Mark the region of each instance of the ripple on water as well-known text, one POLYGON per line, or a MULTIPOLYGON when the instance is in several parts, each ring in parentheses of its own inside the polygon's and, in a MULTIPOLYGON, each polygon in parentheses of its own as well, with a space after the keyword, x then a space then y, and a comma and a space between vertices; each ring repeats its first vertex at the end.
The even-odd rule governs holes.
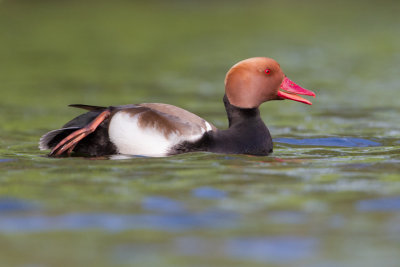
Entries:
POLYGON ((202 187, 199 187, 193 190, 192 191, 192 195, 198 198, 211 199, 220 199, 226 197, 226 192, 225 192, 221 190, 206 186, 202 187))
POLYGON ((367 212, 385 212, 396 211, 400 211, 400 197, 387 197, 385 198, 381 198, 362 200, 356 203, 356 208, 358 211, 367 212))
POLYGON ((0 159, 0 163, 8 162, 13 161, 15 161, 15 159, 10 159, 4 158, 6 159, 0 159))
POLYGON ((178 201, 174 200, 170 198, 158 196, 151 196, 144 198, 142 201, 142 208, 149 211, 164 212, 170 212, 174 213, 178 212, 182 212, 186 209, 185 208, 184 204, 178 201))
POLYGON ((229 228, 234 226, 238 218, 237 214, 232 212, 216 211, 209 211, 193 213, 182 213, 150 214, 137 214, 133 215, 106 213, 73 213, 56 216, 41 215, 25 216, 12 216, 0 215, 0 232, 40 232, 72 230, 78 231, 90 229, 101 229, 107 231, 122 231, 132 229, 147 229, 167 231, 181 231, 202 228, 229 228))
POLYGON ((175 249, 180 253, 186 255, 196 255, 200 256, 223 255, 231 259, 235 259, 262 262, 266 263, 285 264, 312 257, 317 251, 319 242, 316 238, 312 238, 295 236, 276 236, 254 237, 229 238, 225 239, 208 239, 201 237, 189 236, 180 237, 175 240, 175 249))
POLYGON ((226 254, 233 258, 236 258, 246 260, 251 260, 263 262, 286 263, 300 260, 308 258, 315 254, 317 252, 318 240, 314 238, 306 238, 294 236, 281 236, 277 237, 259 237, 255 238, 251 237, 245 238, 237 238, 226 241, 225 250, 226 254))
POLYGON ((302 212, 292 211, 275 211, 273 212, 269 212, 268 215, 269 221, 273 223, 280 224, 305 224, 308 220, 308 215, 302 212))
POLYGON ((316 146, 339 147, 361 147, 380 146, 381 144, 377 142, 365 139, 360 138, 344 137, 328 137, 326 138, 306 138, 302 139, 292 138, 278 138, 274 139, 275 142, 280 143, 295 145, 304 146, 316 146))
POLYGON ((0 199, 0 215, 3 213, 16 212, 32 210, 37 208, 37 205, 32 203, 31 202, 15 198, 3 197, 1 198, 0 199))

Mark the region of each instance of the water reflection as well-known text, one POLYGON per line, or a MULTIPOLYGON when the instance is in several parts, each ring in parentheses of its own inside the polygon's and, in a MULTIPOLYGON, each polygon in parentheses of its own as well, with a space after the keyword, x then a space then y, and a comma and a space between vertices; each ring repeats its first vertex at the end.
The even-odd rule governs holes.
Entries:
POLYGON ((180 237, 176 239, 174 248, 179 254, 194 256, 205 256, 212 257, 224 255, 224 257, 232 259, 274 263, 280 264, 285 263, 289 263, 311 257, 317 252, 317 248, 319 241, 315 238, 296 236, 274 236, 252 237, 247 237, 219 239, 207 239, 195 236, 180 237))
POLYGON ((272 212, 268 213, 268 217, 270 221, 270 222, 278 224, 303 224, 307 222, 308 221, 307 214, 301 212, 293 211, 274 211, 276 212, 272 212))
POLYGON ((8 162, 13 161, 16 159, 11 159, 3 158, 5 159, 0 159, 0 163, 8 162))
POLYGON ((310 257, 317 252, 318 240, 314 238, 291 236, 280 236, 278 237, 259 237, 237 238, 226 241, 225 250, 226 254, 233 258, 252 260, 264 262, 285 263, 296 261, 310 257))
POLYGON ((200 187, 195 189, 192 191, 192 195, 198 198, 213 199, 220 199, 226 197, 227 193, 223 191, 211 187, 205 186, 204 187, 200 187))
POLYGON ((147 197, 142 200, 142 208, 149 211, 166 212, 173 213, 182 212, 186 209, 185 208, 184 204, 178 201, 174 200, 170 198, 158 196, 149 196, 151 197, 147 197))
POLYGON ((326 138, 306 138, 302 139, 292 138, 278 138, 274 139, 275 142, 280 143, 295 145, 304 146, 319 146, 342 147, 361 147, 380 146, 381 144, 377 142, 365 139, 360 138, 346 137, 328 137, 326 138))
POLYGON ((51 216, 42 214, 35 214, 27 216, 0 216, 0 232, 40 232, 73 230, 78 231, 90 229, 99 229, 107 231, 120 231, 132 229, 148 229, 170 231, 181 231, 200 228, 230 228, 236 224, 238 217, 236 213, 232 212, 218 211, 213 210, 204 212, 192 213, 156 214, 138 214, 132 215, 108 213, 72 213, 55 216, 51 216))
POLYGON ((38 208, 38 205, 31 202, 19 199, 6 197, 2 197, 1 199, 0 197, 0 217, 2 213, 19 212, 25 211, 34 210, 38 208))
POLYGON ((381 198, 373 199, 362 200, 356 203, 356 208, 358 211, 367 212, 382 212, 399 211, 400 213, 400 197, 389 197, 385 198, 381 198))

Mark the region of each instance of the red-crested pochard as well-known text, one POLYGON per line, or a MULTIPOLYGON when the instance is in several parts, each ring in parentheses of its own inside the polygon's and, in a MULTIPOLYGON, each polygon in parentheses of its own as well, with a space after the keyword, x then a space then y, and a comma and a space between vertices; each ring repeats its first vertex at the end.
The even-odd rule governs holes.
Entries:
POLYGON ((53 157, 74 155, 87 156, 101 156, 118 154, 152 156, 159 157, 197 151, 205 151, 218 153, 235 154, 267 155, 273 151, 273 144, 269 131, 260 117, 259 106, 266 101, 288 99, 311 105, 312 103, 298 95, 316 96, 313 92, 299 86, 287 78, 276 61, 270 58, 262 57, 256 57, 241 61, 233 66, 228 72, 225 79, 225 94, 223 99, 229 122, 229 128, 225 130, 219 130, 212 124, 192 113, 173 105, 156 103, 147 103, 105 107, 82 105, 71 105, 69 106, 86 109, 90 111, 75 118, 59 129, 51 131, 41 137, 39 144, 41 150, 51 149, 49 156, 53 157))

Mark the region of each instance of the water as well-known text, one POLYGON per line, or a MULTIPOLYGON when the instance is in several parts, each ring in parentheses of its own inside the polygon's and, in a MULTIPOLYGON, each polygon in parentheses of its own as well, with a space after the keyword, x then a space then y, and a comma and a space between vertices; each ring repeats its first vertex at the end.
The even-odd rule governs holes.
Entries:
POLYGON ((0 266, 325 266, 398 266, 400 241, 400 120, 398 67, 400 63, 399 4, 395 1, 350 1, 323 3, 319 1, 241 2, 219 2, 173 1, 166 4, 154 1, 147 4, 123 1, 34 1, 0 1, 0 242, 0 266), (276 59, 290 79, 318 94, 312 107, 289 101, 276 101, 262 105, 261 113, 274 138, 274 153, 267 157, 194 153, 165 158, 130 157, 121 159, 48 158, 37 147, 38 138, 47 131, 58 127, 81 111, 66 107, 70 103, 109 105, 147 102, 163 102, 177 105, 200 115, 222 129, 227 125, 222 102, 224 74, 232 64, 252 56, 269 56, 276 59))

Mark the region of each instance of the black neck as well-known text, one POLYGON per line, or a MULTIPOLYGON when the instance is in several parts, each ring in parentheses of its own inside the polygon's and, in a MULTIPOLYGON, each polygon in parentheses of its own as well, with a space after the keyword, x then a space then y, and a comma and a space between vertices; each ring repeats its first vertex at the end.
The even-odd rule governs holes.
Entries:
POLYGON ((272 143, 272 139, 268 130, 261 118, 260 113, 258 108, 240 108, 230 104, 226 94, 223 99, 229 122, 229 128, 225 130, 210 131, 204 134, 202 138, 194 143, 186 142, 174 148, 174 152, 206 151, 218 153, 231 154, 243 154, 260 155, 265 156, 272 152, 273 145, 272 143))
POLYGON ((254 119, 258 119, 261 120, 260 115, 259 109, 257 108, 240 108, 235 106, 230 103, 226 95, 226 93, 223 98, 223 100, 227 114, 228 119, 229 123, 229 128, 233 126, 244 122, 250 120, 254 119))
POLYGON ((269 132, 260 116, 259 108, 240 108, 230 104, 226 94, 223 99, 229 122, 229 128, 226 130, 211 132, 209 138, 208 151, 221 153, 242 154, 267 155, 272 152, 272 140, 269 132))

